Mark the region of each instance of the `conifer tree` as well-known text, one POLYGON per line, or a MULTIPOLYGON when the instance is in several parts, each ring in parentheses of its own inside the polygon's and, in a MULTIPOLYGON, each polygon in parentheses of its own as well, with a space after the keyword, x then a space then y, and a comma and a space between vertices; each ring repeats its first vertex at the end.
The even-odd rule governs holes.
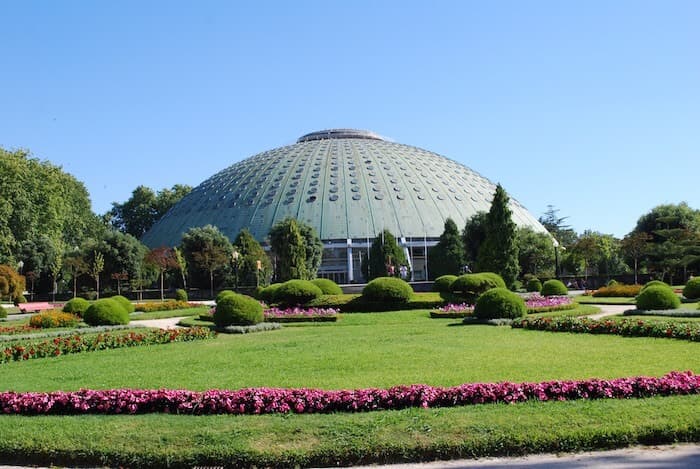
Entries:
POLYGON ((242 285, 244 286, 267 285, 272 273, 272 265, 268 255, 260 244, 247 229, 243 229, 239 233, 234 241, 233 246, 234 250, 238 252, 237 258, 233 259, 234 265, 234 273, 237 277, 235 281, 236 286, 242 285))
POLYGON ((273 226, 269 234, 271 247, 277 259, 276 270, 276 282, 282 282, 293 279, 308 279, 306 251, 306 243, 303 235, 296 220, 292 218, 288 218, 273 226))
MULTIPOLYGON (((364 259, 361 266, 364 277, 368 281, 378 277, 391 276, 400 277, 401 266, 405 266, 410 269, 404 251, 398 244, 395 237, 388 230, 384 230, 376 236, 370 249, 369 260, 364 259)), ((410 278, 410 270, 406 273, 410 278)))
POLYGON ((457 225, 450 217, 445 221, 444 230, 440 237, 438 244, 430 249, 428 259, 428 270, 431 278, 436 278, 443 275, 449 274, 458 275, 461 269, 466 263, 465 259, 464 246, 457 225))
POLYGON ((480 248, 478 256, 479 271, 490 271, 501 275, 508 287, 513 288, 519 272, 516 226, 512 219, 512 213, 508 206, 509 198, 502 186, 498 183, 494 196, 491 207, 487 216, 487 230, 486 237, 480 248))

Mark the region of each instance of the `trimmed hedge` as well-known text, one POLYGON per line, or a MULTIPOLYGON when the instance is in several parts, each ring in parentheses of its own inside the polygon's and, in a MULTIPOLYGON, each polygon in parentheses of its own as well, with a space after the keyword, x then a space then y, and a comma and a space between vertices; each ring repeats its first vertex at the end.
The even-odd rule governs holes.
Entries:
POLYGON ((135 305, 135 310, 147 313, 149 312, 166 311, 170 311, 180 309, 184 309, 198 307, 202 307, 202 304, 197 304, 185 302, 181 302, 176 300, 168 300, 163 302, 159 302, 139 303, 135 305))
POLYGON ((568 290, 566 286, 560 281, 556 279, 552 279, 545 281, 542 287, 541 295, 546 296, 561 296, 568 295, 568 290))
POLYGON ((127 313, 131 313, 135 311, 135 308, 131 301, 126 298, 126 297, 120 295, 116 295, 109 298, 120 303, 122 306, 127 312, 127 313))
POLYGON ((478 297, 487 291, 493 288, 506 288, 505 282, 498 274, 486 272, 481 273, 465 274, 460 276, 452 283, 451 288, 452 292, 465 300, 469 303, 475 303, 478 297))
POLYGON ((315 285, 321 290, 323 295, 338 295, 343 294, 342 289, 333 281, 329 279, 323 278, 318 278, 310 281, 315 285))
POLYGON ((273 283, 266 287, 261 289, 258 294, 258 298, 268 304, 277 303, 277 291, 282 284, 280 283, 273 283))
POLYGON ((642 287, 642 291, 648 287, 653 286, 664 286, 670 288, 671 288, 670 285, 665 282, 658 280, 652 280, 648 282, 642 287))
POLYGON ((542 285, 541 281, 537 278, 532 278, 526 282, 526 291, 529 292, 540 292, 542 289, 542 285))
POLYGON ((83 318, 86 323, 93 326, 104 325, 124 325, 129 323, 129 314, 122 304, 110 298, 96 300, 84 313, 83 318))
POLYGON ((256 300, 248 296, 232 293, 223 296, 217 304, 213 317, 214 322, 216 326, 221 328, 233 325, 240 325, 245 326, 258 324, 264 321, 263 309, 261 304, 256 300))
POLYGON ((230 290, 223 290, 219 292, 215 298, 215 303, 217 303, 218 304, 224 297, 229 295, 236 294, 234 291, 230 290))
POLYGON ((481 295, 477 301, 474 310, 474 316, 479 319, 518 318, 527 315, 527 308, 525 302, 520 296, 506 288, 493 288, 481 295))
POLYGON ((285 305, 293 306, 298 305, 305 305, 310 301, 323 295, 322 291, 318 286, 314 285, 311 281, 294 279, 285 282, 278 286, 274 294, 276 302, 285 305))
POLYGON ((90 305, 90 302, 85 299, 80 297, 75 297, 64 304, 62 311, 68 313, 72 313, 82 317, 90 305))
POLYGON ((660 310, 675 309, 680 307, 680 299, 669 286, 657 285, 645 286, 637 297, 637 308, 641 310, 660 310))
POLYGON ((447 274, 449 275, 443 275, 435 279, 433 285, 432 290, 436 292, 447 293, 451 292, 451 287, 453 283, 458 277, 455 275, 447 274))
POLYGON ((617 283, 616 284, 600 288, 592 293, 592 297, 628 297, 632 298, 637 296, 640 292, 643 286, 639 285, 628 285, 617 283))
POLYGON ((344 294, 342 295, 325 295, 308 303, 307 307, 326 308, 332 308, 337 309, 342 313, 366 313, 402 310, 434 309, 446 304, 444 299, 435 300, 425 299, 419 294, 414 294, 407 303, 389 303, 369 300, 359 294, 344 294))
POLYGON ((176 289, 175 292, 175 300, 178 301, 187 302, 188 300, 188 296, 187 292, 183 289, 176 289))
POLYGON ((402 279, 394 277, 379 277, 371 281, 363 288, 362 295, 363 298, 372 302, 383 302, 391 304, 405 304, 410 300, 414 292, 411 286, 402 279))
POLYGON ((688 281, 683 290, 683 296, 688 299, 700 299, 700 277, 694 277, 688 281))
POLYGON ((35 315, 30 318, 29 325, 36 328, 47 328, 70 327, 75 327, 80 322, 80 318, 72 313, 68 313, 57 310, 48 310, 35 315))

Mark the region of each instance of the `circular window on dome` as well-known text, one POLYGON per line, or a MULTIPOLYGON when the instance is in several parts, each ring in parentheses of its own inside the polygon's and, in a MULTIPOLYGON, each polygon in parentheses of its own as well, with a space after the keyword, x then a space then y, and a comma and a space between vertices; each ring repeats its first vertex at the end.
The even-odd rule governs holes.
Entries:
POLYGON ((441 200, 445 200, 444 196, 440 195, 437 195, 437 199, 443 201, 441 200))
POLYGON ((293 189, 289 190, 286 194, 287 196, 291 196, 295 194, 296 193, 296 189, 293 189))
POLYGON ((401 188, 399 187, 395 187, 392 189, 396 192, 400 192, 401 190, 401 188))
POLYGON ((406 199, 405 198, 405 196, 401 194, 397 194, 397 199, 402 200, 406 199))
POLYGON ((390 178, 390 183, 392 184, 396 184, 398 181, 397 180, 392 178, 391 180, 390 178))
POLYGON ((375 172, 369 172, 368 174, 373 177, 377 175, 376 174, 375 172))
POLYGON ((328 190, 332 193, 336 193, 338 192, 338 188, 336 187, 332 187, 328 190))
POLYGON ((338 195, 336 194, 332 194, 329 196, 329 200, 332 201, 337 201, 338 199, 338 195))
POLYGON ((351 188, 351 191, 354 192, 359 192, 360 190, 360 188, 356 186, 355 186, 351 188))
POLYGON ((308 203, 315 202, 317 199, 318 198, 314 195, 313 195, 308 198, 307 198, 306 202, 308 203))
POLYGON ((306 193, 311 194, 315 194, 317 192, 317 188, 313 187, 306 193))
POLYGON ((462 201, 464 199, 459 195, 455 195, 455 199, 458 201, 462 201))
POLYGON ((290 197, 286 199, 285 200, 284 204, 289 204, 293 202, 295 200, 291 197, 290 197))
POLYGON ((290 186, 291 187, 297 187, 299 183, 298 181, 295 181, 291 183, 290 186))
POLYGON ((416 186, 417 187, 413 187, 413 190, 417 192, 420 192, 421 190, 421 188, 416 186))
POLYGON ((372 190, 375 192, 380 192, 381 190, 381 188, 377 186, 373 186, 375 187, 372 187, 372 190))
POLYGON ((332 179, 329 181, 330 185, 337 185, 337 181, 336 179, 332 179))
POLYGON ((352 196, 352 199, 357 201, 361 199, 361 196, 358 194, 356 194, 352 196))
POLYGON ((318 185, 318 181, 314 180, 315 181, 311 181, 310 185, 312 186, 316 186, 318 185))
POLYGON ((319 178, 319 173, 313 173, 312 176, 312 178, 316 179, 319 178))
POLYGON ((379 193, 377 194, 375 194, 375 199, 378 200, 383 200, 384 196, 383 194, 379 193))
POLYGON ((351 179, 350 182, 352 184, 358 184, 358 180, 356 179, 351 179))
POLYGON ((425 196, 424 196, 421 194, 420 194, 416 197, 420 200, 425 200, 425 196))

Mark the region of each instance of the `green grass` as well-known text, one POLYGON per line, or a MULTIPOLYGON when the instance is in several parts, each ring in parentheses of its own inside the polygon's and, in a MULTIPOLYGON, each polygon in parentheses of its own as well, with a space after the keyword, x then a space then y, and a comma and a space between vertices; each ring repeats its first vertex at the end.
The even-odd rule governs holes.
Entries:
POLYGON ((557 311, 542 313, 536 313, 528 314, 528 317, 536 318, 537 317, 546 317, 565 316, 569 317, 578 316, 585 316, 595 314, 600 312, 600 308, 595 306, 587 305, 580 305, 574 309, 557 311))
POLYGON ((599 297, 587 296, 579 295, 574 298, 578 303, 583 304, 597 304, 624 305, 635 305, 636 303, 635 298, 627 297, 599 297))
POLYGON ((255 386, 342 388, 380 387, 414 383, 449 385, 478 381, 538 381, 551 379, 608 378, 641 374, 660 375, 672 370, 700 370, 699 343, 647 338, 628 338, 604 335, 550 333, 489 326, 464 326, 458 321, 440 321, 429 318, 427 310, 371 314, 344 314, 337 323, 312 323, 265 333, 240 336, 222 334, 215 340, 196 343, 183 343, 79 354, 3 365, 0 389, 17 391, 124 387, 147 388, 186 388, 196 390, 211 388, 235 388, 255 386))
POLYGON ((130 317, 131 321, 135 321, 157 319, 162 319, 175 317, 196 316, 207 311, 211 307, 205 306, 203 307, 188 308, 173 310, 149 312, 151 313, 131 314, 130 317))
POLYGON ((262 466, 287 467, 317 465, 359 464, 534 453, 573 451, 618 447, 633 444, 652 444, 700 440, 700 396, 621 400, 502 404, 439 409, 409 409, 400 411, 319 415, 207 416, 200 417, 164 415, 56 417, 22 417, 0 416, 4 436, 0 441, 0 460, 25 464, 50 462, 67 465, 80 464, 138 467, 213 465, 262 466))

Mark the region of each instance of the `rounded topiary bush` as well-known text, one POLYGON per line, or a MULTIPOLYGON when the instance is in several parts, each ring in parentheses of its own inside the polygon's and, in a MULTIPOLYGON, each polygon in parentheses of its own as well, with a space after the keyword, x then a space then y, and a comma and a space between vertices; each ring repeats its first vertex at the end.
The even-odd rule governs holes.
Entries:
POLYGON ((541 281, 537 278, 532 278, 527 281, 526 286, 526 291, 529 292, 540 292, 542 289, 542 285, 541 281))
POLYGON ((215 324, 219 327, 224 327, 232 325, 253 325, 264 321, 264 317, 262 305, 256 300, 245 295, 237 294, 232 292, 223 296, 217 303, 213 318, 215 324))
POLYGON ((642 291, 648 287, 655 286, 661 286, 670 288, 670 285, 662 281, 658 280, 652 280, 648 282, 642 287, 642 291))
POLYGON ((185 302, 189 301, 188 300, 188 296, 187 292, 183 289, 176 289, 175 292, 175 300, 185 302))
POLYGON ((443 275, 435 279, 433 285, 433 291, 443 293, 447 293, 451 292, 451 286, 458 277, 455 275, 451 275, 443 275))
POLYGON ((642 310, 658 310, 675 309, 680 306, 680 299, 669 286, 657 285, 652 285, 642 289, 636 300, 637 309, 642 310))
POLYGON ((611 287, 618 285, 618 282, 616 280, 612 279, 611 280, 607 282, 606 286, 611 287))
POLYGON ((362 292, 362 297, 371 302, 381 302, 393 304, 400 304, 407 303, 411 298, 413 294, 413 289, 409 284, 400 278, 392 277, 379 277, 369 282, 364 288, 362 292))
POLYGON ((306 280, 300 280, 296 279, 285 282, 278 286, 274 294, 276 301, 284 305, 288 305, 292 306, 297 305, 303 305, 314 299, 318 298, 324 294, 321 289, 310 281, 306 280))
POLYGON ((700 299, 700 277, 694 277, 687 282, 683 290, 683 296, 688 299, 700 299))
POLYGON ((277 303, 277 292, 278 288, 283 284, 280 283, 273 283, 259 291, 259 299, 260 299, 268 304, 277 303))
POLYGON ((517 294, 505 288, 492 288, 480 296, 476 303, 474 311, 474 316, 480 319, 488 319, 507 318, 512 319, 521 317, 527 315, 527 308, 523 299, 517 294))
POLYGON ((219 292, 215 298, 215 303, 217 303, 218 304, 224 297, 229 295, 236 294, 234 291, 230 290, 223 290, 219 292))
POLYGON ((556 279, 552 279, 545 281, 540 292, 542 296, 559 296, 568 295, 568 290, 565 284, 560 281, 556 279))
POLYGON ((129 314, 121 303, 111 298, 107 298, 98 300, 91 304, 83 314, 83 320, 88 324, 93 326, 102 325, 123 325, 129 323, 129 314))
POLYGON ((27 303, 27 300, 25 296, 21 294, 19 294, 15 297, 14 302, 16 304, 20 304, 27 303))
POLYGON ((493 272, 481 272, 477 274, 482 277, 488 282, 495 286, 491 288, 507 288, 506 284, 502 277, 498 274, 493 272))
POLYGON ((488 272, 481 273, 465 274, 460 276, 452 283, 451 288, 452 292, 461 297, 470 303, 475 303, 478 297, 487 291, 493 288, 506 288, 504 280, 497 274, 488 272))
POLYGON ((323 295, 339 295, 343 294, 342 289, 333 281, 329 279, 322 278, 319 278, 312 280, 312 283, 322 290, 323 295))
POLYGON ((75 314, 82 317, 90 305, 90 304, 85 298, 76 297, 66 302, 62 309, 63 312, 75 314))
POLYGON ((116 295, 110 298, 120 303, 128 313, 132 313, 136 310, 135 309, 134 305, 125 297, 120 295, 116 295))

